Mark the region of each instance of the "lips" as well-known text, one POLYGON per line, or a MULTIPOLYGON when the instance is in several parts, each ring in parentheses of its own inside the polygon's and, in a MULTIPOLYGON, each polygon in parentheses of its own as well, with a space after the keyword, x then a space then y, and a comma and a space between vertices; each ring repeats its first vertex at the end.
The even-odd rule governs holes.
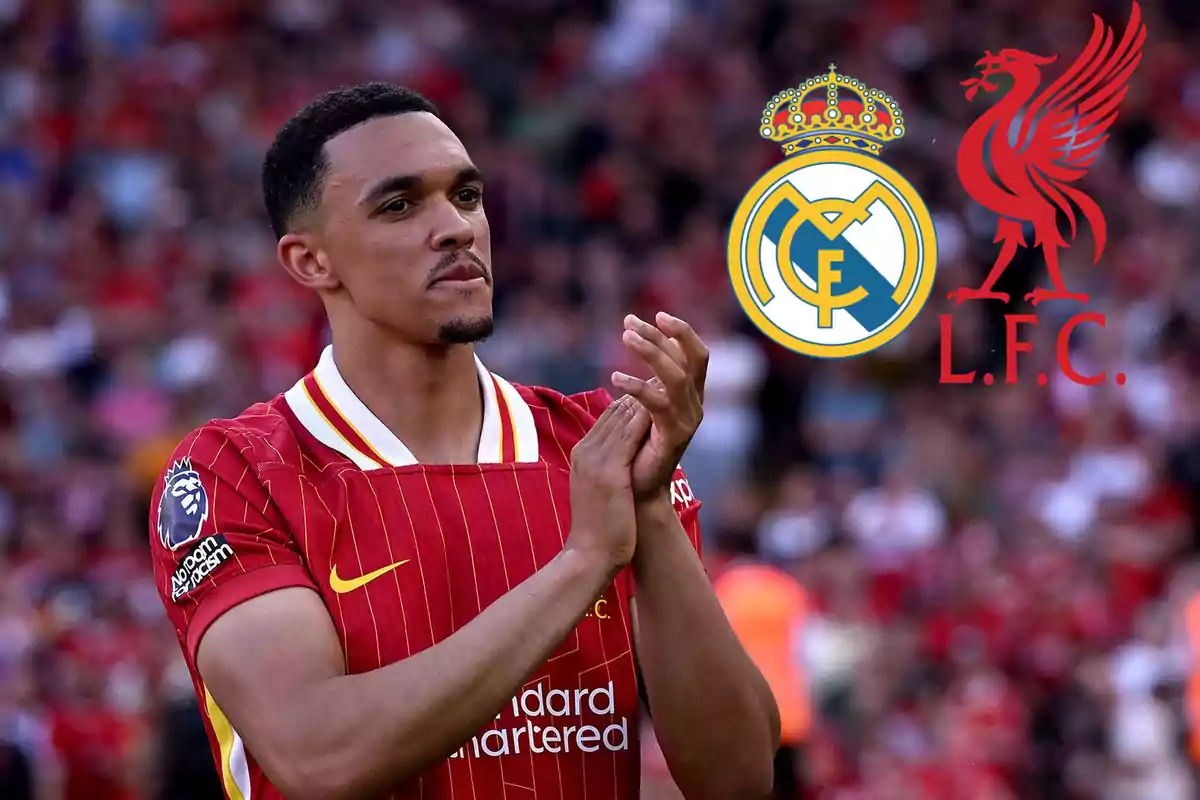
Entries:
POLYGON ((432 284, 455 281, 467 281, 479 278, 486 278, 486 272, 483 267, 471 260, 463 260, 456 263, 436 276, 432 284))

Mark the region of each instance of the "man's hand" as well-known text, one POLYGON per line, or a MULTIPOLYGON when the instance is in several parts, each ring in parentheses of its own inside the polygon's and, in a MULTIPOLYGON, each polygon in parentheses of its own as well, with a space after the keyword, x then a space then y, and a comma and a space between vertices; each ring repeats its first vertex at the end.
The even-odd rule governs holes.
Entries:
POLYGON ((570 498, 573 519, 565 548, 598 558, 605 568, 614 572, 630 563, 636 548, 636 514, 631 488, 631 464, 649 428, 649 414, 633 397, 627 396, 614 401, 601 415, 589 432, 574 447, 571 454, 570 498))
POLYGON ((632 467, 633 494, 636 500, 646 500, 667 489, 682 456, 700 424, 703 416, 703 395, 709 357, 708 349, 689 324, 661 311, 656 316, 657 327, 633 315, 627 315, 622 339, 626 346, 649 366, 655 377, 646 381, 618 372, 613 373, 612 379, 615 386, 637 399, 651 415, 652 423, 648 438, 636 455, 632 467))

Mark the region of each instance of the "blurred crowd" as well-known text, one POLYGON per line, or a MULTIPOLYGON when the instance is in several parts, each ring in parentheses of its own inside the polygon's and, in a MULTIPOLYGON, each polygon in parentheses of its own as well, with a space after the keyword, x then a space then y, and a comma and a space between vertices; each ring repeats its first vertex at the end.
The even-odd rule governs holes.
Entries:
MULTIPOLYGON (((151 579, 146 551, 148 496, 170 450, 188 429, 282 390, 311 367, 325 335, 319 303, 291 286, 277 267, 257 188, 262 154, 279 124, 319 91, 375 78, 412 85, 438 104, 486 175, 496 277, 497 333, 479 352, 499 375, 568 392, 604 385, 611 370, 638 371, 618 342, 622 314, 666 309, 692 322, 712 348, 705 421, 684 463, 704 511, 706 557, 714 580, 745 563, 767 569, 758 598, 740 601, 786 648, 786 669, 802 675, 812 714, 797 753, 814 798, 1182 800, 1196 795, 1185 745, 1181 682, 1193 665, 1181 623, 1183 602, 1200 587, 1194 557, 1200 501, 1200 243, 1195 214, 1200 186, 1200 5, 1184 0, 1146 4, 1147 50, 1102 156, 1082 185, 1108 217, 1109 247, 1094 268, 1089 230, 1063 258, 1067 282, 1109 317, 1104 331, 1077 337, 1076 364, 1124 370, 1127 386, 938 385, 938 321, 948 290, 978 282, 995 257, 995 221, 966 198, 954 174, 955 145, 983 103, 967 104, 960 85, 984 50, 1017 47, 1070 62, 1086 42, 1094 10, 1122 31, 1130 6, 1105 0, 290 0, 0 0, 0 797, 76 800, 215 800, 220 794, 189 680, 151 579), (937 288, 915 325, 871 357, 822 362, 781 351, 750 327, 729 289, 724 241, 735 204, 781 152, 756 134, 762 107, 775 92, 824 71, 829 63, 898 99, 908 134, 885 153, 934 211, 940 252, 937 288)), ((1003 322, 994 303, 955 308, 955 366, 1003 373, 1003 322)), ((1040 255, 1022 254, 1001 286, 1017 297, 1045 276, 1040 255)), ((646 797, 672 797, 660 755, 646 741, 646 797)), ((1078 308, 1040 308, 1043 331, 1078 308)))

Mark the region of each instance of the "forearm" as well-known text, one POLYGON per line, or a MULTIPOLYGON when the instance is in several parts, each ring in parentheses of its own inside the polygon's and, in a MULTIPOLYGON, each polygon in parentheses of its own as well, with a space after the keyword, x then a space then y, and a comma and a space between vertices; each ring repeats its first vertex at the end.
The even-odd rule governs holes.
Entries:
POLYGON ((444 758, 485 727, 572 630, 615 573, 568 549, 538 572, 487 608, 482 614, 441 643, 400 662, 360 675, 341 676, 324 681, 304 703, 296 703, 292 757, 305 768, 296 781, 305 797, 342 798, 373 796, 421 773, 432 764, 444 758))
POLYGON ((764 796, 771 792, 772 764, 779 737, 779 716, 772 692, 731 629, 700 562, 666 497, 639 507, 637 553, 634 560, 639 661, 645 682, 655 733, 677 783, 688 798, 764 796))

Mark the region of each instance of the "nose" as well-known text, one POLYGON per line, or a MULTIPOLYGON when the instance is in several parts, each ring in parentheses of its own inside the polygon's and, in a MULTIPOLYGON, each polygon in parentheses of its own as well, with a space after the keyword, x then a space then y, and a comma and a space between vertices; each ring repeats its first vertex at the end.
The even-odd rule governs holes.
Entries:
POLYGON ((465 249, 473 244, 475 235, 470 218, 449 199, 439 202, 431 233, 431 247, 440 251, 465 249))

